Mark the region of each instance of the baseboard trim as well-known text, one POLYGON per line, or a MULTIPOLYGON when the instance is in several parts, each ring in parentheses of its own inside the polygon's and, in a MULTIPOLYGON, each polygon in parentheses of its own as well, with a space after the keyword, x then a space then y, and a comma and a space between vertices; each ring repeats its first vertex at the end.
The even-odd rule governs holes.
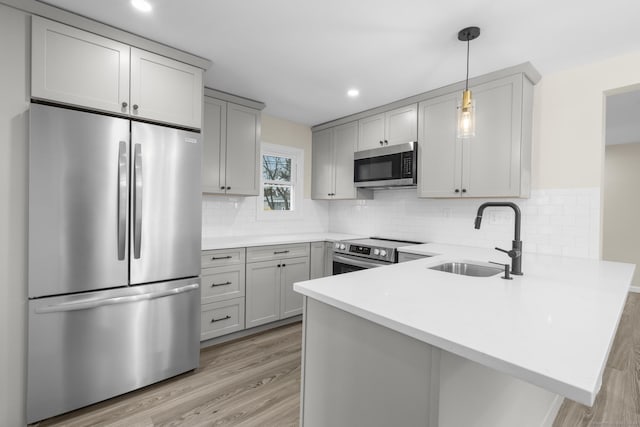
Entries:
POLYGON ((200 347, 201 349, 215 345, 235 340, 259 333, 282 326, 302 321, 302 314, 285 319, 251 328, 203 341, 200 342, 200 347))
POLYGON ((629 291, 635 293, 640 293, 640 286, 631 286, 629 291))

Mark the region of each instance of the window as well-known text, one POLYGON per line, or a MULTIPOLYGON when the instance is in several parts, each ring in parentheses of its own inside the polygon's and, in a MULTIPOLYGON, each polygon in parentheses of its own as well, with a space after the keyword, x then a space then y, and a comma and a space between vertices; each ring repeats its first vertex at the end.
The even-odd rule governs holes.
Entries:
POLYGON ((292 147, 262 143, 261 164, 261 191, 258 200, 258 217, 267 218, 285 218, 293 216, 300 212, 302 184, 302 173, 303 151, 292 147))

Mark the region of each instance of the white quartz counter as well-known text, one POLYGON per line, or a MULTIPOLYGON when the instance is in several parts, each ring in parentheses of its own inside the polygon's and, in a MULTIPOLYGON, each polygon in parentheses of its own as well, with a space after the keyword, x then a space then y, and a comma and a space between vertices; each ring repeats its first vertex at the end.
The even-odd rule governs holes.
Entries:
POLYGON ((363 236, 339 233, 310 233, 294 234, 266 235, 256 236, 252 235, 214 238, 202 238, 202 250, 225 249, 239 247, 264 246, 282 244, 288 244, 319 241, 336 241, 362 238, 363 236))
POLYGON ((309 297, 476 362, 519 378, 584 404, 592 405, 601 384, 603 371, 626 299, 635 266, 631 264, 530 254, 523 254, 523 276, 516 276, 510 281, 501 279, 500 275, 484 278, 463 276, 428 269, 442 262, 459 260, 508 262, 507 257, 493 250, 440 244, 425 244, 402 248, 403 252, 436 256, 410 262, 296 283, 293 289, 309 297))

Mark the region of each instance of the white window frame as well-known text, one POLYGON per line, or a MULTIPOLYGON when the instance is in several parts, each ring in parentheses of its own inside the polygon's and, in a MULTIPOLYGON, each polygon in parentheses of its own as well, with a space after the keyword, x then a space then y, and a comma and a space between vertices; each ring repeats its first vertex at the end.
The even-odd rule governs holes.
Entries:
POLYGON ((298 218, 302 215, 303 196, 304 158, 304 150, 299 148, 262 142, 260 156, 260 181, 259 194, 257 198, 257 218, 263 220, 284 220, 298 218), (282 210, 268 211, 264 209, 264 182, 262 166, 263 156, 268 155, 291 158, 291 183, 292 187, 291 198, 291 210, 286 211, 282 210))

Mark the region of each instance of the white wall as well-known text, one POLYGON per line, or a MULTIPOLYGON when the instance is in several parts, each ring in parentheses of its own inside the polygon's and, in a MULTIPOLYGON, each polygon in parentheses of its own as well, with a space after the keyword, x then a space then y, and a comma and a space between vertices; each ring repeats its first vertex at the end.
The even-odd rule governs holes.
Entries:
POLYGON ((2 57, 0 68, 0 349, 0 426, 18 426, 26 424, 25 396, 26 388, 26 289, 27 269, 26 265, 27 249, 27 139, 28 129, 27 112, 29 103, 30 21, 25 14, 0 4, 0 50, 2 57))
POLYGON ((328 230, 329 219, 328 202, 310 200, 311 178, 311 132, 310 127, 262 113, 262 141, 267 143, 295 147, 304 150, 304 199, 301 205, 301 214, 294 218, 283 220, 258 219, 257 214, 258 205, 255 197, 239 197, 211 195, 203 195, 203 239, 222 237, 248 235, 262 235, 291 233, 324 232, 328 230))
MULTIPOLYGON (((640 142, 632 144, 611 145, 606 147, 604 196, 603 203, 603 232, 602 253, 603 259, 640 264, 640 208, 640 194, 637 189, 640 182, 640 142)), ((640 286, 640 269, 636 269, 632 282, 634 286, 640 286)))
MULTIPOLYGON (((329 230, 336 232, 343 232, 415 241, 457 244, 492 248, 496 246, 509 249, 514 235, 514 214, 510 208, 488 208, 484 214, 481 230, 474 230, 474 222, 478 206, 487 199, 421 199, 416 197, 416 190, 381 190, 375 192, 374 200, 360 201, 330 201, 330 217, 329 230)), ((523 251, 528 252, 597 258, 599 249, 598 230, 600 215, 600 192, 598 188, 533 190, 530 199, 511 199, 522 209, 522 229, 523 251)), ((500 254, 496 252, 496 261, 500 260, 500 254)))

